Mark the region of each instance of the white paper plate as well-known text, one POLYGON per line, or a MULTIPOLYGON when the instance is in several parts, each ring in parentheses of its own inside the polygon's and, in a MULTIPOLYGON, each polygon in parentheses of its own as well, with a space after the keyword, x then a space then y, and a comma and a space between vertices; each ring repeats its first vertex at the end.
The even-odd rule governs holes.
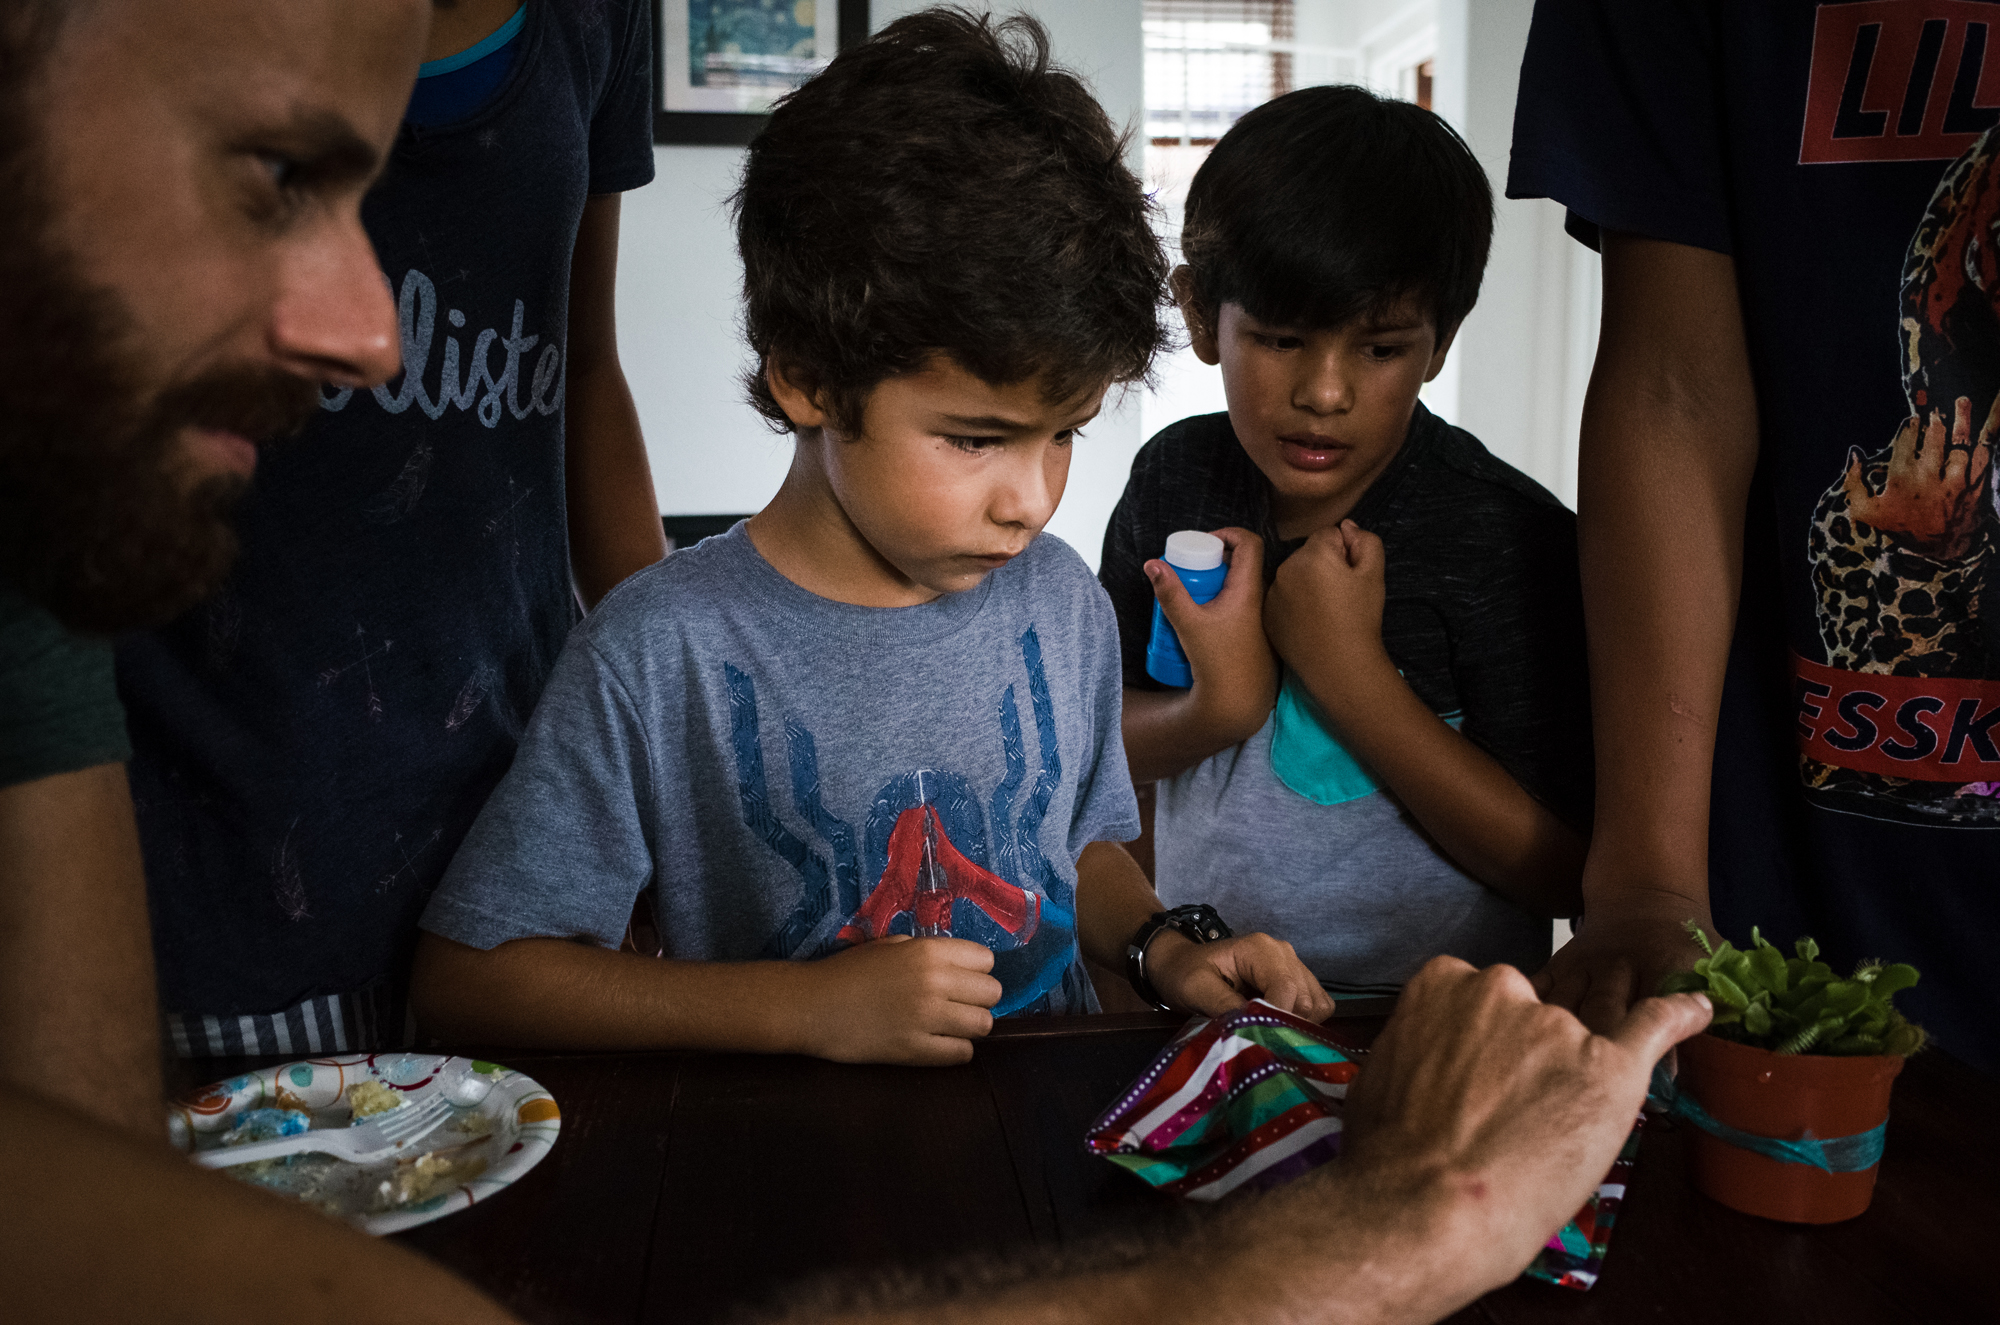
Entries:
POLYGON ((349 1126, 348 1089, 360 1081, 376 1080, 418 1102, 442 1090, 453 1098, 452 1117, 420 1144, 420 1154, 363 1166, 318 1153, 226 1170, 234 1176, 298 1197, 373 1234, 387 1234, 425 1223, 492 1197, 538 1163, 556 1141, 560 1128, 559 1109, 550 1094, 527 1076, 492 1063, 428 1054, 394 1052, 314 1058, 262 1069, 207 1086, 171 1104, 168 1124, 175 1144, 184 1151, 214 1149, 246 1110, 271 1107, 306 1111, 315 1128, 349 1126), (412 1203, 391 1204, 383 1185, 395 1190, 400 1166, 407 1172, 423 1154, 440 1154, 466 1170, 484 1163, 477 1175, 464 1174, 412 1203))

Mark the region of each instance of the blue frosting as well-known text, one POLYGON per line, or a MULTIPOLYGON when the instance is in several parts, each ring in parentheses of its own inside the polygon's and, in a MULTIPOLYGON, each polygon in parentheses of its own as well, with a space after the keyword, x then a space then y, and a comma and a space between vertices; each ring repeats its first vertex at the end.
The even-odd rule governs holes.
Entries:
POLYGON ((235 1125, 223 1138, 226 1144, 248 1143, 301 1134, 310 1129, 310 1118, 306 1113, 296 1110, 265 1107, 245 1111, 237 1117, 235 1125))

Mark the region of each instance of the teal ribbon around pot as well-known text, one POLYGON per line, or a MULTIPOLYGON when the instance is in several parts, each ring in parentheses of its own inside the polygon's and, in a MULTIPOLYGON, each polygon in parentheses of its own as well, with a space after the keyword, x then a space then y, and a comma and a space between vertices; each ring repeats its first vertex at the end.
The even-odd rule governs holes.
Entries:
POLYGON ((1862 1133, 1833 1138, 1812 1138, 1809 1133, 1799 1140, 1783 1140, 1749 1133, 1715 1120, 1692 1096, 1678 1089, 1675 1079, 1667 1074, 1664 1062, 1655 1067, 1648 1098, 1670 1116, 1682 1119, 1725 1142, 1781 1162, 1811 1166, 1829 1173, 1860 1172, 1878 1164, 1885 1149, 1886 1121, 1862 1133))

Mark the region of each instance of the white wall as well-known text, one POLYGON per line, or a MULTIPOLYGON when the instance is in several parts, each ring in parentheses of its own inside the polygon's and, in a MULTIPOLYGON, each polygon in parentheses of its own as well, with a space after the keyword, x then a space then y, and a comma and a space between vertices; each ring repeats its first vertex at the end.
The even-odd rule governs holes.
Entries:
POLYGON ((1599 284, 1596 256, 1564 235, 1562 208, 1545 200, 1504 199, 1516 91, 1534 0, 1438 0, 1438 50, 1434 108, 1463 135, 1489 176, 1496 196, 1496 229, 1480 301, 1462 328, 1447 368, 1425 397, 1439 413, 1477 435, 1491 451, 1536 479, 1573 507, 1575 499, 1576 453, 1583 395, 1596 346, 1599 284))
POLYGON ((656 179, 649 187, 624 195, 618 277, 618 326, 622 361, 639 408, 661 511, 673 514, 752 513, 776 491, 791 457, 790 439, 772 433, 746 401, 739 379, 750 359, 737 325, 741 274, 725 200, 735 186, 744 153, 736 147, 656 146, 656 179))
MULTIPOLYGON (((740 275, 725 200, 735 184, 743 153, 737 148, 656 146, 657 181, 624 199, 618 288, 620 351, 638 403, 662 511, 676 515, 756 511, 776 490, 791 456, 789 439, 772 434, 744 401, 739 379, 748 359, 737 325, 740 275)), ((1137 124, 1144 104, 1140 0, 1088 0, 1088 4, 1033 0, 974 7, 1034 13, 1048 26, 1057 60, 1086 77, 1115 124, 1137 124)), ((1067 495, 1050 527, 1095 564, 1103 531, 1141 439, 1137 393, 1114 399, 1077 445, 1067 495)), ((920 0, 873 0, 871 19, 875 28, 925 4, 920 0)))

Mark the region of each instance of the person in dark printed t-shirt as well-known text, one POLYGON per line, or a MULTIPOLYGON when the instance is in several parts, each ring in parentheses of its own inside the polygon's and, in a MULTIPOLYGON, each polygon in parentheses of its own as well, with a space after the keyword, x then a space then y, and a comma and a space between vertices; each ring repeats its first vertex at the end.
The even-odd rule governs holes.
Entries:
POLYGON ((1449 128, 1430 112, 1348 87, 1295 91, 1248 114, 1216 146, 1191 186, 1177 289, 1198 356, 1222 367, 1229 412, 1177 422, 1142 448, 1106 535, 1100 574, 1118 612, 1126 685, 1125 736, 1135 779, 1157 780, 1156 886, 1167 903, 1212 902, 1231 922, 1286 938, 1333 992, 1392 992, 1437 953, 1534 971, 1548 958, 1552 916, 1572 915, 1590 810, 1589 725, 1572 516, 1550 494, 1416 402, 1477 295, 1491 230, 1491 193, 1481 168, 1449 128), (1228 582, 1213 603, 1197 608, 1157 556, 1178 529, 1217 530, 1232 550, 1228 582), (1147 675, 1145 658, 1156 596, 1192 660, 1193 688, 1170 690, 1147 675))
POLYGON ((405 1043, 403 984, 418 914, 485 797, 500 778, 578 610, 665 549, 636 415, 618 360, 612 315, 620 194, 653 174, 649 7, 637 1, 462 0, 442 8, 393 154, 363 213, 398 310, 404 372, 382 387, 328 390, 306 433, 271 452, 239 521, 244 551, 233 578, 205 605, 121 648, 117 667, 135 749, 132 778, 151 891, 162 1002, 173 1050, 183 1055, 353 1050, 405 1043))
POLYGON ((1992 237, 2000 215, 2000 6, 1963 0, 1727 3, 1723 0, 1538 0, 1521 75, 1508 193, 1563 203, 1571 235, 1602 252, 1605 310, 1581 441, 1579 516, 1598 689, 1600 810, 1585 879, 1586 923, 1547 971, 1546 995, 1602 1025, 1698 955, 1681 923, 1709 919, 1725 938, 1811 933, 1839 966, 1876 956, 1915 964, 1923 979, 1902 998, 1940 1046, 1990 1071, 2000 1066, 2000 1018, 1986 989, 2000 917, 2000 473, 2000 267, 1992 237))

